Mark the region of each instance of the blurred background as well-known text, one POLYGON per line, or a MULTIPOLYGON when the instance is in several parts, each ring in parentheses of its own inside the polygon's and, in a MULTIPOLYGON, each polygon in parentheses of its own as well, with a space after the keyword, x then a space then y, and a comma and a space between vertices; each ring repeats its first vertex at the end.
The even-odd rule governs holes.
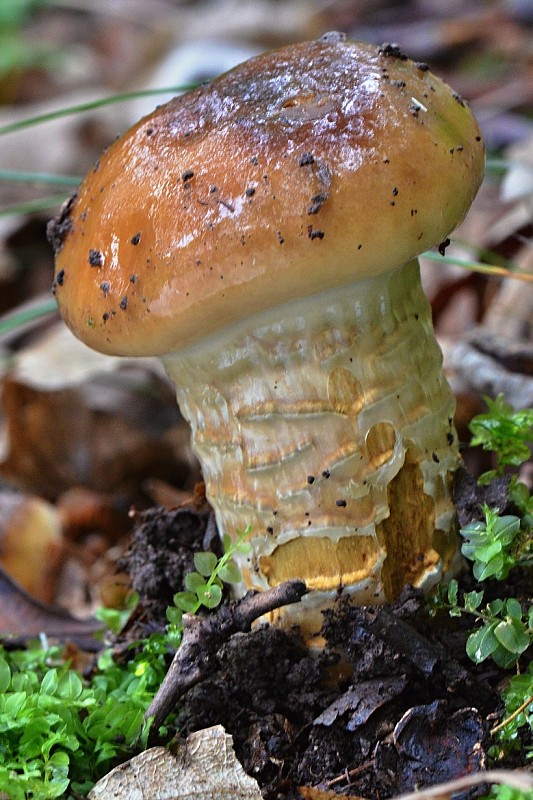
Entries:
POLYGON ((120 605, 128 591, 115 574, 115 562, 125 548, 136 511, 154 505, 202 504, 201 478, 170 386, 157 362, 116 360, 90 352, 72 338, 56 316, 50 289, 53 272, 52 251, 46 240, 46 225, 106 145, 136 120, 181 88, 209 79, 258 52, 340 29, 356 40, 397 43, 413 60, 425 62, 472 104, 487 143, 487 177, 472 210, 443 257, 432 252, 422 259, 423 274, 448 375, 457 397, 457 423, 462 440, 468 440, 467 421, 483 409, 482 395, 503 392, 516 408, 533 405, 533 257, 531 248, 533 195, 533 0, 243 0, 0 0, 0 566, 0 596, 18 609, 8 623, 21 634, 31 629, 31 598, 58 603, 84 615, 100 604, 120 605), (29 592, 26 608, 8 574, 29 592))

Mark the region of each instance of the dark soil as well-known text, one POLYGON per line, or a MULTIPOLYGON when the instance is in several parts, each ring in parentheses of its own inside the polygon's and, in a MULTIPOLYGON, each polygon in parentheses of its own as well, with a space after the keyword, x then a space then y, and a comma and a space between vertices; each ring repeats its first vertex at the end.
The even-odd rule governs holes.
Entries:
MULTIPOLYGON (((206 677, 189 691, 176 707, 173 728, 181 735, 219 723, 233 736, 236 754, 247 772, 257 779, 266 800, 289 800, 301 797, 296 787, 307 786, 378 800, 486 768, 490 729, 501 711, 498 684, 503 675, 493 666, 471 664, 465 653, 466 631, 462 620, 450 619, 446 613, 431 618, 420 593, 407 586, 397 603, 376 607, 354 607, 341 598, 335 608, 325 614, 323 632, 326 648, 308 649, 298 631, 257 625, 251 632, 234 634, 220 647, 206 677)), ((174 592, 182 589, 183 575, 193 568, 193 553, 216 542, 208 514, 183 509, 175 511, 151 510, 140 518, 126 562, 134 587, 141 596, 140 609, 126 634, 133 639, 165 625, 165 610, 174 592)), ((462 524, 480 511, 476 485, 465 479, 461 504, 462 524)), ((505 486, 493 488, 505 499, 505 486)))

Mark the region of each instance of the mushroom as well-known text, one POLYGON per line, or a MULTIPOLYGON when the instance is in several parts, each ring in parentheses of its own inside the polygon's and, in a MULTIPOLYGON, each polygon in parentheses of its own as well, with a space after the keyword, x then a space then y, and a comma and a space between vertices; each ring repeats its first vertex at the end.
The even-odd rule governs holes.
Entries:
POLYGON ((176 387, 179 406, 188 422, 220 533, 233 537, 251 525, 251 552, 239 556, 244 584, 235 588, 237 596, 249 588, 263 590, 294 576, 305 580, 310 590, 303 603, 282 612, 286 624, 299 621, 310 631, 320 625, 320 610, 331 603, 341 588, 363 604, 394 598, 406 583, 429 588, 454 566, 457 556, 451 481, 460 460, 453 422, 454 399, 442 373, 442 357, 433 332, 429 304, 422 291, 416 255, 443 241, 464 217, 482 180, 484 149, 479 129, 466 103, 423 64, 408 60, 396 46, 355 43, 335 33, 258 56, 152 112, 111 145, 49 230, 56 253, 55 293, 65 322, 83 342, 107 354, 160 356, 176 387))

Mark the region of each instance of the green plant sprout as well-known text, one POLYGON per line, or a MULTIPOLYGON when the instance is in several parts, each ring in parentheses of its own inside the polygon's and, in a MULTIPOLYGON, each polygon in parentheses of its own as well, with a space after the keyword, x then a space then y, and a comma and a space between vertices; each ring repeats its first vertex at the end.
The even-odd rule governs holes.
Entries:
POLYGON ((510 570, 519 563, 516 546, 516 541, 521 531, 521 521, 519 517, 512 515, 499 516, 498 512, 484 505, 485 522, 479 521, 470 523, 459 531, 464 540, 461 549, 462 554, 473 563, 473 573, 476 580, 482 581, 492 577, 498 580, 504 580, 508 575, 510 570))
POLYGON ((103 607, 96 610, 94 616, 103 623, 108 631, 117 636, 122 630, 130 617, 132 612, 138 604, 139 600, 139 596, 137 592, 130 592, 123 607, 119 609, 103 607))
POLYGON ((533 800, 533 791, 520 790, 520 789, 503 784, 499 784, 491 787, 490 795, 487 795, 486 800, 533 800))
MULTIPOLYGON (((500 667, 506 669, 517 668, 517 674, 510 677, 502 696, 505 710, 503 720, 491 730, 496 742, 488 753, 495 762, 511 750, 524 747, 520 732, 528 727, 533 731, 533 661, 529 660, 526 671, 520 670, 520 661, 527 658, 533 643, 533 604, 528 605, 514 597, 498 598, 483 605, 485 590, 466 592, 460 599, 458 582, 454 579, 446 586, 441 586, 437 594, 430 602, 430 613, 435 614, 438 609, 446 609, 452 618, 468 614, 478 622, 477 627, 467 636, 466 653, 473 662, 478 664, 490 658, 500 667)), ((469 523, 460 532, 463 538, 462 553, 472 564, 473 575, 480 584, 489 579, 503 582, 516 567, 529 567, 533 562, 533 499, 527 487, 512 474, 509 485, 509 496, 521 515, 499 515, 499 510, 482 505, 485 520, 469 523)), ((500 394, 493 400, 485 398, 488 412, 473 418, 469 426, 473 436, 471 444, 495 453, 496 468, 480 476, 478 483, 484 485, 507 474, 508 469, 518 467, 531 457, 529 446, 533 440, 533 409, 515 411, 500 394)), ((513 790, 508 787, 493 787, 488 800, 514 800, 513 790)), ((528 758, 533 756, 533 748, 526 748, 528 758)))
POLYGON ((494 400, 484 397, 488 412, 474 417, 470 423, 469 427, 472 434, 471 446, 481 446, 484 450, 493 452, 497 459, 496 469, 483 473, 477 481, 481 484, 486 484, 495 478, 503 476, 507 467, 517 467, 530 458, 531 454, 529 445, 533 442, 533 409, 515 410, 506 401, 501 393, 494 400))
POLYGON ((472 591, 464 593, 461 604, 458 597, 459 587, 455 578, 445 587, 441 587, 439 595, 434 601, 434 609, 446 608, 452 617, 471 615, 482 624, 468 636, 466 647, 467 656, 477 665, 490 657, 499 666, 506 669, 512 668, 533 642, 533 606, 524 612, 519 601, 515 598, 493 600, 481 608, 485 591, 472 591))
MULTIPOLYGON (((486 485, 496 478, 503 477, 509 467, 517 468, 531 457, 530 446, 533 442, 533 409, 515 410, 500 393, 494 400, 484 397, 489 412, 477 416, 472 419, 469 426, 472 434, 471 446, 480 446, 485 450, 494 453, 497 461, 496 468, 480 475, 477 482, 481 485, 486 485)), ((521 528, 533 529, 533 499, 527 487, 514 474, 510 476, 509 497, 521 513, 521 528)), ((524 547, 524 557, 527 556, 528 547, 524 547)), ((531 550, 531 540, 529 540, 529 550, 531 550)))
POLYGON ((143 734, 144 714, 165 673, 164 661, 142 653, 123 667, 103 658, 90 681, 86 683, 77 672, 61 662, 61 651, 36 649, 8 652, 2 649, 0 653, 0 787, 10 800, 39 799, 63 797, 68 788, 75 793, 86 793, 101 775, 105 774, 113 763, 130 754, 131 749, 138 746, 143 734))
MULTIPOLYGON (((521 747, 520 734, 520 729, 528 726, 533 730, 533 662, 530 663, 526 672, 512 676, 502 694, 505 705, 505 719, 493 728, 491 732, 502 736, 507 745, 517 742, 521 747)), ((533 755, 532 748, 529 748, 529 754, 533 755)))
POLYGON ((224 535, 223 539, 224 553, 219 560, 212 552, 199 552, 194 555, 194 562, 196 569, 185 576, 185 583, 186 591, 176 593, 173 599, 174 605, 167 609, 167 618, 170 624, 167 629, 167 633, 172 639, 175 647, 179 643, 183 629, 182 617, 184 613, 195 615, 203 608, 211 610, 219 606, 222 600, 223 584, 235 584, 241 581, 241 573, 232 556, 237 553, 247 553, 251 547, 247 540, 252 528, 248 526, 237 538, 233 543, 228 535, 224 535))
MULTIPOLYGON (((196 571, 189 573, 185 580, 187 591, 178 593, 175 598, 177 605, 170 609, 166 634, 155 634, 131 646, 136 652, 125 664, 115 662, 111 650, 105 650, 99 657, 93 675, 87 680, 63 661, 61 647, 44 649, 37 645, 26 650, 8 651, 0 646, 0 791, 10 800, 46 800, 63 797, 73 800, 85 795, 99 778, 121 761, 146 747, 151 724, 143 718, 165 675, 169 649, 180 644, 183 614, 217 607, 222 600, 224 584, 240 580, 240 574, 232 559, 235 553, 249 547, 245 539, 251 531, 247 530, 231 546, 225 538, 226 552, 219 558, 208 552, 194 554, 196 571)), ((125 622, 125 613, 106 610, 99 615, 115 630, 119 630, 125 622)), ((133 594, 131 604, 137 600, 133 594)))

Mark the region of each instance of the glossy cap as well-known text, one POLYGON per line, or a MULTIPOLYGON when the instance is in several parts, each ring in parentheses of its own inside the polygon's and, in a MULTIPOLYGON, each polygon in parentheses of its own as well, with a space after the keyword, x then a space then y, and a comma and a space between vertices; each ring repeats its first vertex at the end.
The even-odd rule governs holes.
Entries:
POLYGON ((391 270, 444 239, 464 217, 482 180, 484 148, 476 121, 465 102, 422 64, 413 63, 394 46, 376 46, 348 41, 340 34, 329 34, 319 40, 293 45, 253 58, 210 83, 178 97, 146 117, 110 146, 49 230, 56 253, 55 293, 64 319, 78 337, 96 350, 121 355, 153 355, 179 350, 247 316, 368 276, 391 270))

